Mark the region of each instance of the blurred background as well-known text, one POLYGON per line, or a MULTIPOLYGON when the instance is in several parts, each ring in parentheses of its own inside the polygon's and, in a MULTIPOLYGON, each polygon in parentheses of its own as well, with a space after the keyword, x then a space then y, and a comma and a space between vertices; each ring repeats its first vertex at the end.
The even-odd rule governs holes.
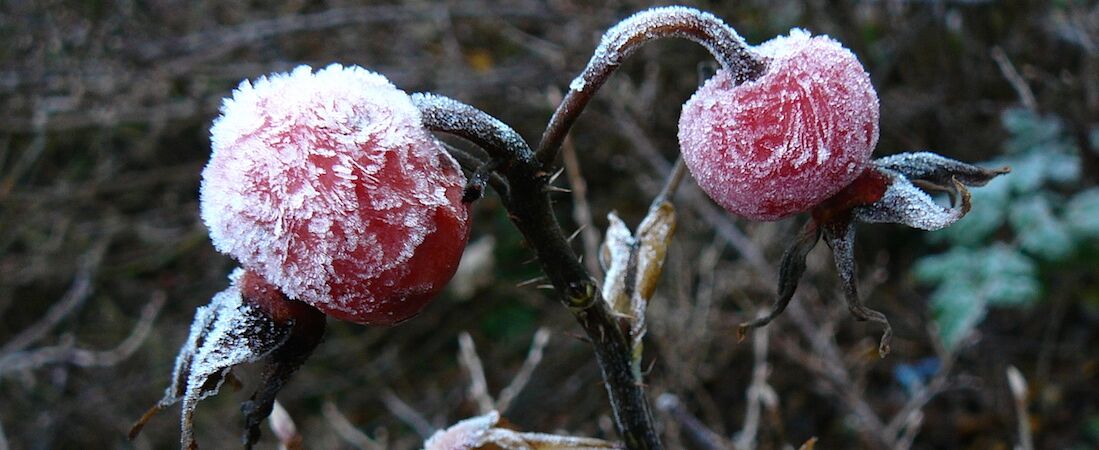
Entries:
MULTIPOLYGON (((815 436, 820 448, 1079 449, 1099 447, 1099 65, 1099 4, 1093 1, 872 0, 746 1, 684 3, 717 13, 754 45, 796 27, 831 35, 852 49, 869 70, 881 98, 881 136, 877 155, 923 149, 990 166, 1012 165, 1015 172, 975 191, 973 213, 952 229, 931 234, 889 225, 862 225, 857 250, 865 301, 888 315, 896 331, 892 354, 882 361, 875 353, 880 327, 852 320, 842 303, 829 251, 821 245, 812 255, 794 307, 766 329, 737 344, 734 327, 771 303, 779 257, 804 218, 754 224, 724 215, 688 181, 678 196, 679 228, 652 308, 645 350, 649 389, 668 448, 796 448, 815 436)), ((0 3, 0 449, 101 448, 171 448, 179 442, 178 409, 165 411, 132 443, 124 435, 134 420, 161 396, 195 309, 225 287, 234 262, 213 250, 197 212, 198 180, 209 151, 208 129, 222 99, 242 80, 303 65, 357 64, 382 73, 406 91, 433 91, 469 102, 506 121, 535 143, 565 87, 586 62, 604 30, 633 12, 663 2, 475 1, 369 3, 346 1, 13 1, 0 3)), ((280 396, 308 448, 417 449, 429 433, 495 405, 516 428, 615 439, 610 412, 592 352, 571 316, 545 291, 524 282, 540 275, 524 243, 492 193, 478 203, 470 251, 450 289, 413 321, 388 329, 331 322, 326 340, 280 396), (487 389, 476 387, 480 365, 487 389)), ((560 183, 574 190, 557 196, 560 219, 568 233, 582 227, 576 250, 592 254, 613 209, 635 227, 677 155, 676 127, 680 106, 694 90, 706 52, 687 41, 665 40, 646 46, 609 81, 575 127, 564 158, 577 160, 560 183)), ((208 448, 236 447, 241 429, 239 408, 257 382, 256 367, 242 367, 242 390, 227 388, 198 407, 197 439, 208 448)), ((260 448, 277 447, 267 429, 260 448)))

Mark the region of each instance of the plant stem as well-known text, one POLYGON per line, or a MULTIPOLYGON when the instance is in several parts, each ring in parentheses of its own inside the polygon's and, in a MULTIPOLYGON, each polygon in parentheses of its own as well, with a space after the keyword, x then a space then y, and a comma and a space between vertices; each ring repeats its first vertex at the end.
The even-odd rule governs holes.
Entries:
POLYGON ((597 91, 624 60, 647 42, 666 37, 676 37, 689 39, 705 47, 731 75, 736 84, 758 78, 765 70, 765 60, 751 51, 736 31, 714 15, 691 8, 672 6, 654 8, 637 13, 622 21, 606 32, 585 69, 571 84, 569 90, 553 115, 540 141, 536 156, 544 171, 553 164, 566 134, 597 91))
POLYGON ((604 302, 594 280, 581 263, 569 244, 554 215, 547 187, 549 176, 535 160, 529 147, 511 128, 487 114, 468 105, 440 96, 416 94, 413 98, 423 117, 424 125, 430 130, 457 135, 483 147, 492 157, 503 161, 498 170, 508 180, 510 195, 503 200, 510 217, 535 252, 542 269, 559 294, 560 300, 576 318, 593 345, 609 396, 617 428, 628 449, 663 449, 655 429, 652 414, 641 382, 633 377, 629 339, 604 302))

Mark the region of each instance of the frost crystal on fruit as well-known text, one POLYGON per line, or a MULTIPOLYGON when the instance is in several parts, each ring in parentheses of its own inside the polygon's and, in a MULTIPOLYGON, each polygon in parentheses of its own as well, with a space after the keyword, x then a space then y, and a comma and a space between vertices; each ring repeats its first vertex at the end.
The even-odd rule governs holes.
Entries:
POLYGON ((202 175, 201 212, 216 248, 235 257, 245 268, 265 278, 292 299, 300 299, 334 317, 359 323, 392 324, 414 316, 454 273, 468 234, 468 210, 461 200, 465 179, 455 162, 421 124, 421 115, 406 95, 382 76, 361 68, 332 65, 314 73, 308 66, 241 84, 225 102, 211 130, 213 154, 202 175))
POLYGON ((743 217, 760 220, 776 220, 807 209, 838 192, 862 173, 878 140, 879 102, 869 78, 856 56, 828 36, 811 36, 803 30, 793 29, 789 36, 777 37, 753 49, 767 61, 763 75, 738 85, 726 71, 719 71, 684 104, 679 127, 679 138, 685 162, 703 190, 728 211, 743 217))

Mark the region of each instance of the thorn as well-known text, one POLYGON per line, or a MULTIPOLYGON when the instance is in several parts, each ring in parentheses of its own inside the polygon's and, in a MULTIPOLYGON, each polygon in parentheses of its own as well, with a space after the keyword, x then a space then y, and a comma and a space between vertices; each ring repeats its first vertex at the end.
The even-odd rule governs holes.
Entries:
POLYGON ((553 184, 559 177, 564 171, 565 169, 564 167, 560 167, 553 175, 551 175, 548 181, 548 184, 553 184))
POLYGON ((547 277, 543 276, 539 276, 534 278, 526 280, 516 284, 516 287, 523 287, 547 280, 547 277))
POLYGON ((542 285, 538 285, 534 288, 538 289, 547 290, 555 290, 556 288, 551 284, 540 284, 542 285))
POLYGON ((559 187, 551 185, 546 185, 545 190, 545 191, 550 192, 569 193, 573 192, 570 189, 564 188, 559 187))
POLYGON ((581 225, 580 227, 567 237, 566 241, 571 243, 576 237, 580 235, 581 232, 585 229, 586 225, 581 225))

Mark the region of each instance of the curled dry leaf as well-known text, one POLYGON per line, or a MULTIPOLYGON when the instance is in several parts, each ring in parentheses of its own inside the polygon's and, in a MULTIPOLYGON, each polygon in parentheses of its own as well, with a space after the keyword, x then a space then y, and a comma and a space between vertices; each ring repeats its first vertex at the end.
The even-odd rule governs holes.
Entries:
POLYGON ((632 233, 621 219, 613 212, 608 215, 609 224, 601 251, 600 258, 606 273, 602 290, 603 297, 613 311, 619 314, 629 323, 632 342, 636 354, 646 329, 645 320, 645 310, 662 272, 667 250, 676 226, 675 210, 671 203, 664 201, 653 206, 638 227, 636 235, 632 233))

